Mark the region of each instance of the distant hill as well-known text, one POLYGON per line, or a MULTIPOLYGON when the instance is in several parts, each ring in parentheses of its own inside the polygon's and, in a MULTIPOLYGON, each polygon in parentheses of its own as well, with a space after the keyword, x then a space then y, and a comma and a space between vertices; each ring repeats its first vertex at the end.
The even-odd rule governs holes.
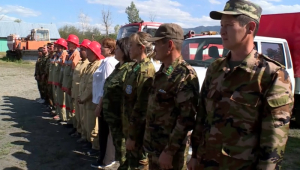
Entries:
POLYGON ((196 34, 198 34, 204 31, 216 31, 220 33, 220 28, 222 27, 218 26, 197 26, 199 27, 191 28, 183 28, 185 34, 189 32, 191 30, 195 31, 196 34))

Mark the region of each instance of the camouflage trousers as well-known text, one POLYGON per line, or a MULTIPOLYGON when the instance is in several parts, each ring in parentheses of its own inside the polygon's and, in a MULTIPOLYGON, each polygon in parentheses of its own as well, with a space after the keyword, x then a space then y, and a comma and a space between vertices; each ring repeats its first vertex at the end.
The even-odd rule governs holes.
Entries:
POLYGON ((113 144, 115 148, 115 160, 120 162, 120 168, 124 163, 126 158, 125 157, 126 152, 125 143, 125 137, 123 133, 122 134, 122 129, 121 122, 120 118, 116 119, 112 120, 114 119, 107 118, 107 116, 106 115, 105 119, 108 124, 109 127, 112 135, 113 144))
POLYGON ((52 88, 52 84, 47 84, 47 98, 50 106, 53 107, 54 107, 53 92, 52 88))
POLYGON ((45 96, 42 82, 41 81, 37 81, 38 91, 39 89, 40 97, 41 99, 45 99, 45 96))
MULTIPOLYGON (((183 147, 182 145, 174 156, 173 155, 173 160, 172 164, 173 168, 172 170, 187 170, 187 166, 186 165, 187 161, 187 157, 189 149, 189 145, 183 145, 183 147)), ((164 170, 160 168, 159 161, 159 156, 161 155, 151 154, 149 152, 148 156, 149 162, 149 170, 164 170)))
POLYGON ((126 162, 124 163, 127 167, 127 169, 125 170, 137 170, 135 169, 142 170, 148 170, 148 161, 147 154, 143 148, 143 142, 144 132, 144 128, 137 130, 137 135, 138 133, 135 143, 135 149, 131 151, 127 150, 126 153, 126 162))
POLYGON ((220 151, 210 151, 206 154, 201 155, 200 168, 202 170, 221 170, 219 169, 229 170, 233 169, 238 170, 251 170, 256 169, 255 162, 252 160, 246 160, 238 159, 221 154, 220 151))
POLYGON ((119 170, 148 170, 148 163, 147 154, 144 150, 142 146, 138 146, 136 145, 135 149, 132 151, 126 150, 126 160, 122 168, 117 169, 119 170))

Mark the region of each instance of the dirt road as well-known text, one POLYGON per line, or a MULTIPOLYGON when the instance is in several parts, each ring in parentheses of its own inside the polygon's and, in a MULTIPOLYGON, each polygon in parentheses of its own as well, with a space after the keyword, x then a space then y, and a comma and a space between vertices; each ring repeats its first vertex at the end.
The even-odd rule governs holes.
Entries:
MULTIPOLYGON (((38 94, 36 82, 33 77, 34 68, 33 65, 8 63, 0 61, 0 149, 0 170, 87 170, 91 169, 90 164, 97 158, 84 155, 80 145, 76 143, 75 139, 70 137, 67 133, 71 130, 65 128, 52 119, 49 115, 42 113, 47 109, 43 105, 36 103, 35 99, 39 97, 38 94)), ((287 170, 291 170, 300 169, 299 159, 300 151, 300 130, 293 128, 290 132, 290 136, 287 146, 282 169, 287 170)), ((117 169, 115 167, 110 169, 117 169)))

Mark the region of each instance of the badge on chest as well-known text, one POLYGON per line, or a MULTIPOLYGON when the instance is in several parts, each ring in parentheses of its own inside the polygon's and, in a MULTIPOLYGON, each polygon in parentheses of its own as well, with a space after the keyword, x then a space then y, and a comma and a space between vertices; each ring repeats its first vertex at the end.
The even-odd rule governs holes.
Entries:
POLYGON ((125 90, 127 94, 131 94, 132 92, 132 86, 131 85, 127 85, 125 90))

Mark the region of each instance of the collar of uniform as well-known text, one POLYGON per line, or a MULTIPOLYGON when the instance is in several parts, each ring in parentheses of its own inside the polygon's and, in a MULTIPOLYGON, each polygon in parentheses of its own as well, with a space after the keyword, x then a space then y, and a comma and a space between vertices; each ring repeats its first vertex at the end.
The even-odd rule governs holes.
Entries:
POLYGON ((164 67, 164 64, 162 64, 160 69, 158 70, 161 72, 167 75, 169 75, 173 72, 177 65, 181 63, 183 60, 182 61, 182 56, 178 57, 175 61, 173 61, 171 65, 167 68, 164 67))
POLYGON ((143 59, 140 61, 140 63, 145 62, 151 61, 149 60, 151 59, 147 57, 143 59))
POLYGON ((89 65, 92 66, 96 63, 98 62, 96 61, 101 61, 97 59, 93 62, 90 62, 89 65))
POLYGON ((139 62, 135 62, 132 67, 132 68, 134 72, 138 70, 141 66, 141 63, 148 62, 150 61, 150 58, 147 57, 143 59, 139 62))
MULTIPOLYGON (((241 63, 238 67, 246 71, 247 72, 251 72, 252 68, 256 65, 257 65, 257 59, 258 55, 257 51, 253 49, 246 57, 241 63)), ((230 71, 229 68, 228 62, 231 57, 231 52, 229 52, 226 58, 226 59, 223 60, 219 68, 219 70, 223 70, 224 72, 228 72, 230 71)))
POLYGON ((116 69, 121 70, 125 67, 128 66, 129 62, 126 62, 121 65, 120 66, 120 61, 115 67, 116 69))

